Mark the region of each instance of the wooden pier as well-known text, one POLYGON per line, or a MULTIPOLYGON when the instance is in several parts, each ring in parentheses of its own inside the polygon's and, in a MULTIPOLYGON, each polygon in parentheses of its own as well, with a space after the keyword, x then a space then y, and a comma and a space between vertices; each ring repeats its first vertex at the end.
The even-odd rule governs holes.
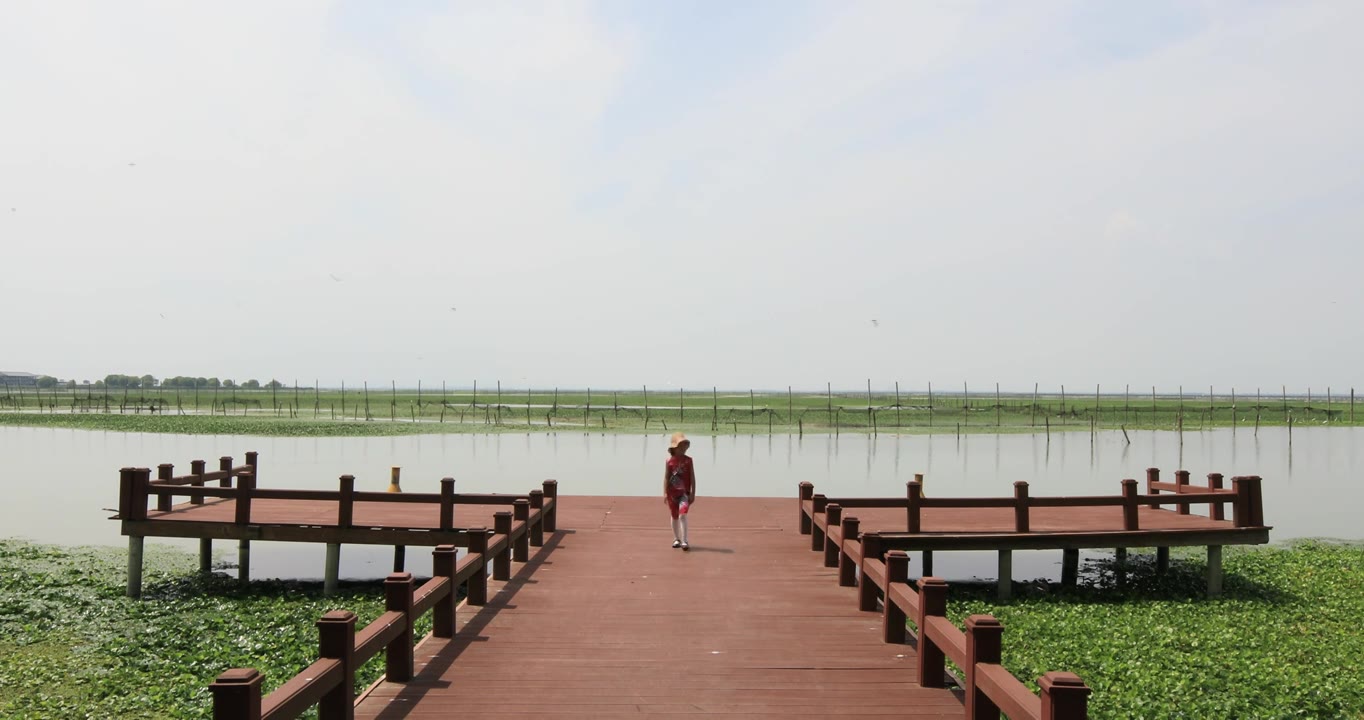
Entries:
POLYGON ((1145 495, 1124 480, 1120 496, 1033 498, 1021 484, 1010 498, 924 498, 921 483, 909 482, 905 496, 892 498, 827 498, 802 482, 797 499, 703 497, 693 506, 689 552, 672 548, 666 509, 658 497, 559 497, 551 483, 536 496, 510 500, 519 511, 494 513, 492 531, 482 524, 488 504, 446 491, 422 500, 379 500, 385 493, 321 495, 316 491, 278 491, 262 496, 250 465, 233 470, 238 486, 200 491, 201 483, 151 482, 144 471, 125 472, 126 531, 187 536, 191 527, 223 537, 279 538, 308 529, 329 540, 395 542, 394 535, 344 535, 341 529, 401 534, 406 545, 434 544, 435 577, 419 586, 409 573, 393 573, 385 582, 388 611, 364 629, 345 611, 330 612, 319 621, 319 660, 266 697, 263 676, 251 669, 230 669, 213 682, 214 717, 223 720, 287 719, 317 705, 320 718, 603 718, 688 715, 764 718, 810 715, 842 717, 995 717, 1000 711, 1014 720, 1084 719, 1090 690, 1070 672, 1047 672, 1034 694, 999 664, 1005 629, 992 616, 973 615, 960 630, 945 617, 948 584, 915 566, 906 551, 1115 548, 1267 542, 1257 478, 1233 478, 1231 490, 1212 477, 1207 487, 1192 487, 1185 472, 1165 484, 1152 472, 1145 495), (355 667, 382 651, 388 675, 356 699, 350 695, 355 667), (139 516, 137 499, 198 492, 211 499, 179 503, 139 516), (435 631, 418 645, 412 635, 414 620, 433 611, 435 631), (401 519, 385 515, 385 503, 407 503, 401 519), (946 659, 963 671, 950 688, 946 659), (350 504, 350 528, 334 521, 350 504), (237 522, 242 501, 248 502, 247 524, 237 522), (455 516, 477 523, 458 527, 455 516), (1189 511, 1207 505, 1207 517, 1189 511))

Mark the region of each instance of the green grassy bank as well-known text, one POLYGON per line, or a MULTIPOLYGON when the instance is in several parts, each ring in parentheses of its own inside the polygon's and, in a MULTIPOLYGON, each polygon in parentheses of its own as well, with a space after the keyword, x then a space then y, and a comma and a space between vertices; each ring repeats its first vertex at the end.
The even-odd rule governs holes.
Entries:
MULTIPOLYGON (((65 548, 0 539, 0 718, 211 718, 211 700, 206 687, 223 669, 252 666, 266 674, 266 692, 292 677, 317 658, 316 620, 331 609, 353 610, 361 627, 383 612, 382 582, 342 585, 338 595, 323 599, 320 583, 263 581, 242 589, 226 577, 196 578, 194 556, 148 546, 145 600, 124 598, 125 553, 114 548, 65 548)), ((357 675, 356 692, 383 674, 382 654, 365 665, 357 675)), ((417 628, 422 635, 429 630, 429 616, 417 628)))
POLYGON ((201 433, 295 436, 352 436, 571 429, 628 433, 671 432, 755 434, 805 432, 945 433, 1044 432, 1086 430, 1197 430, 1226 427, 1353 425, 1364 420, 1364 406, 1357 415, 1353 392, 1321 396, 1153 395, 994 394, 729 392, 559 391, 529 390, 476 391, 352 390, 288 388, 252 390, 237 388, 212 390, 161 389, 120 391, 7 389, 0 397, 0 425, 36 425, 146 432, 201 433))

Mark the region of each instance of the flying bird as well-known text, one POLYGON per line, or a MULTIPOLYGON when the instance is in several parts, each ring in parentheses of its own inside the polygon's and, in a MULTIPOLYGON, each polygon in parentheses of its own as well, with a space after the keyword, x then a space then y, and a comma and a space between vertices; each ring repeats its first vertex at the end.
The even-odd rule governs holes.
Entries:
POLYGON ((342 282, 342 279, 338 277, 334 274, 329 273, 329 277, 336 282, 342 282))
POLYGON ((160 318, 164 320, 166 319, 166 316, 163 314, 159 314, 160 318))
POLYGON ((879 327, 879 321, 875 319, 871 319, 871 323, 873 327, 879 327))

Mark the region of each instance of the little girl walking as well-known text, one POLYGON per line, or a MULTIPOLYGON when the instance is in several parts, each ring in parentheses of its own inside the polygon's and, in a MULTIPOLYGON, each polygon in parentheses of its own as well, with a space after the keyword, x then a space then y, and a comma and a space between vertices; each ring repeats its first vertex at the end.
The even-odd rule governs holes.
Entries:
POLYGON ((680 548, 685 551, 689 550, 687 531, 687 517, 690 507, 695 501, 696 480, 692 459, 686 455, 690 442, 682 432, 672 434, 669 450, 669 458, 666 464, 663 489, 665 503, 669 506, 674 534, 673 548, 680 548))

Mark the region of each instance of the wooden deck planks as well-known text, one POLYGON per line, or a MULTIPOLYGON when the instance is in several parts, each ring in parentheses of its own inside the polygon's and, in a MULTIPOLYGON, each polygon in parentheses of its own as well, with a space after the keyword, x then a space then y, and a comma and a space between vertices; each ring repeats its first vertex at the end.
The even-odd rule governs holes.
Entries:
POLYGON ((691 552, 672 549, 666 509, 659 498, 589 498, 560 498, 559 531, 506 583, 492 583, 487 607, 461 609, 459 631, 453 640, 428 639, 418 650, 418 675, 408 684, 381 683, 357 706, 357 718, 514 717, 598 718, 686 715, 769 718, 795 715, 931 717, 961 715, 961 702, 953 692, 917 687, 912 648, 881 643, 879 614, 858 612, 854 594, 836 584, 833 571, 821 568, 796 529, 795 500, 702 498, 691 517, 691 552))

